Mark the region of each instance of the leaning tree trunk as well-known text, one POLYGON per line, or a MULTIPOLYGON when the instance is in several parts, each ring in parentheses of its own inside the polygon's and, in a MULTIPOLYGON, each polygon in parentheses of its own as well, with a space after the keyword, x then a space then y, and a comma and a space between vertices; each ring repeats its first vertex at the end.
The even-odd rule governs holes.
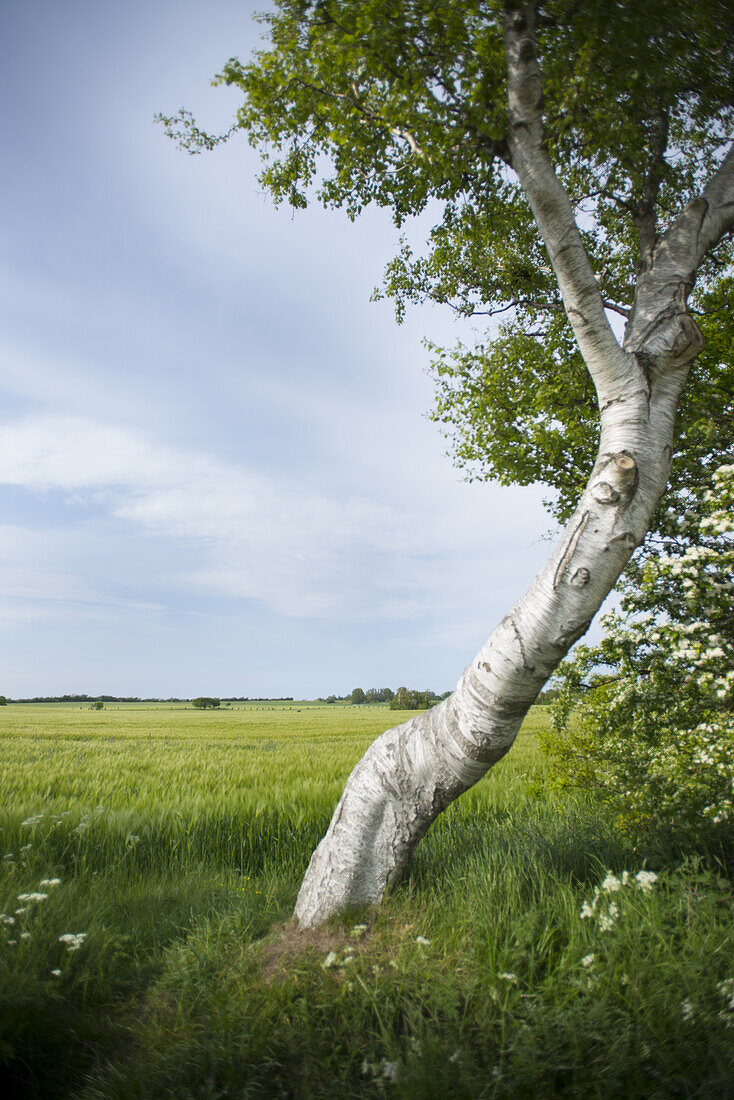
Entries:
POLYGON ((464 672, 454 693, 440 705, 383 734, 373 743, 350 776, 327 833, 313 855, 294 912, 301 925, 316 925, 343 908, 379 902, 387 888, 402 876, 414 848, 438 814, 479 779, 508 751, 538 692, 570 647, 585 631, 634 549, 643 539, 651 515, 664 488, 670 464, 675 396, 652 401, 649 421, 646 398, 631 385, 603 415, 601 451, 580 504, 549 561, 464 672))
POLYGON ((671 462, 675 414, 688 371, 703 342, 685 307, 701 258, 734 221, 734 154, 730 153, 700 199, 689 204, 662 238, 651 238, 642 252, 634 307, 622 348, 614 337, 568 200, 543 146, 540 74, 535 58, 532 3, 508 10, 505 35, 508 72, 508 109, 512 162, 532 208, 559 283, 569 320, 597 390, 601 428, 599 454, 578 506, 548 562, 464 672, 453 694, 445 702, 378 737, 351 773, 326 834, 313 855, 297 900, 295 915, 301 926, 314 926, 347 908, 376 903, 404 873, 414 848, 438 815, 459 795, 478 781, 509 749, 535 696, 574 642, 583 635, 635 549, 642 541, 667 482, 671 462))

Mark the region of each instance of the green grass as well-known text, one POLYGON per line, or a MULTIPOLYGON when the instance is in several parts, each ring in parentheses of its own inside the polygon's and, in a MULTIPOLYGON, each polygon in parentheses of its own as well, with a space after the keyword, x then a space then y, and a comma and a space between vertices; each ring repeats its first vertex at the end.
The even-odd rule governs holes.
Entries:
POLYGON ((0 925, 0 1077, 5 1096, 44 1098, 382 1097, 723 1097, 734 1096, 734 1010, 718 985, 734 976, 731 884, 704 861, 633 847, 592 804, 531 796, 544 767, 534 744, 546 712, 534 707, 511 754, 443 816, 419 848, 409 877, 377 913, 352 914, 315 933, 299 933, 288 923, 300 879, 352 766, 376 734, 406 717, 387 708, 241 703, 238 709, 204 713, 173 706, 110 705, 99 713, 70 705, 13 705, 0 710, 0 857, 0 911, 16 922, 0 925), (649 893, 630 884, 605 899, 620 910, 608 931, 579 912, 609 870, 637 872, 646 860, 660 878, 649 893), (58 936, 86 932, 82 948, 70 953, 58 936), (23 904, 17 895, 41 890, 48 898, 23 904), (41 880, 59 877, 60 886, 40 887, 41 880), (322 965, 333 950, 336 965, 322 965))

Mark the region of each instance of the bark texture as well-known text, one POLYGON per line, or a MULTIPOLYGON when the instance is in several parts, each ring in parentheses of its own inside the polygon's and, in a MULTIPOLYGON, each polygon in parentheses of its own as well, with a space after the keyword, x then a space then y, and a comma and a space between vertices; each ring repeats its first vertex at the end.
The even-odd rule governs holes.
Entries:
POLYGON ((389 731, 376 740, 353 770, 326 834, 313 855, 294 912, 301 926, 314 926, 346 908, 379 903, 386 891, 403 876, 414 848, 441 811, 478 780, 509 750, 536 695, 575 641, 582 636, 634 550, 643 540, 668 478, 672 455, 674 417, 690 365, 702 346, 702 337, 686 306, 702 256, 734 222, 734 154, 730 153, 704 193, 685 208, 664 235, 647 246, 623 347, 614 336, 568 200, 545 149, 541 113, 542 91, 535 50, 532 4, 508 7, 505 25, 508 89, 509 140, 512 162, 532 208, 560 286, 567 314, 598 393, 601 425, 600 452, 578 507, 547 563, 464 672, 453 694, 438 706, 389 731))

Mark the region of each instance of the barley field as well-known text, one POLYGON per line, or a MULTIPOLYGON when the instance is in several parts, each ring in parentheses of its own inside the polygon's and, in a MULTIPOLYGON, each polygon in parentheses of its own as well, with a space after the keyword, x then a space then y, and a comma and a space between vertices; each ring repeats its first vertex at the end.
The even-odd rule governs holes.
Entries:
POLYGON ((206 713, 179 705, 108 704, 99 712, 77 705, 12 705, 0 709, 0 1076, 4 1096, 51 1098, 378 1097, 734 1097, 734 947, 731 879, 710 853, 677 851, 658 836, 643 843, 625 835, 600 806, 568 798, 560 804, 542 792, 543 763, 534 736, 547 720, 543 707, 533 708, 510 755, 442 817, 418 850, 410 875, 378 912, 351 913, 317 932, 298 932, 289 920, 301 876, 352 767, 373 737, 408 716, 382 708, 295 703, 246 704, 206 713))

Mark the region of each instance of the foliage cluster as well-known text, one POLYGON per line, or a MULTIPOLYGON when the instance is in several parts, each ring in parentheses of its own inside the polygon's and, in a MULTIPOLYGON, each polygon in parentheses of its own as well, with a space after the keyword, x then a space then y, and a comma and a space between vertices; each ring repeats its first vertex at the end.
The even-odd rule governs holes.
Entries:
POLYGON ((439 697, 435 696, 433 692, 429 690, 422 691, 418 690, 408 689, 404 686, 400 686, 390 702, 390 709, 397 710, 407 710, 426 709, 438 700, 439 697))
POLYGON ((389 688, 377 689, 372 687, 366 691, 358 687, 353 690, 349 695, 342 697, 331 695, 321 701, 331 704, 348 702, 354 705, 373 704, 389 702, 391 709, 423 709, 447 697, 450 693, 450 690, 439 695, 430 689, 423 691, 409 690, 403 686, 398 688, 396 692, 389 688))
POLYGON ((221 701, 219 698, 209 697, 198 697, 191 700, 192 707, 196 709, 218 709, 221 705, 221 701))
POLYGON ((709 491, 689 499, 686 512, 668 517, 677 527, 677 537, 664 540, 626 578, 620 613, 614 611, 602 621, 607 634, 598 646, 578 646, 573 659, 560 667, 560 695, 554 707, 554 730, 543 738, 556 783, 599 792, 630 825, 660 825, 693 835, 713 823, 730 833, 734 824, 734 487, 734 463, 715 470, 709 491))
MULTIPOLYGON (((405 238, 387 268, 382 292, 394 301, 399 320, 409 304, 431 301, 492 326, 486 336, 433 352, 438 395, 433 414, 451 440, 454 459, 472 477, 496 479, 505 484, 542 483, 550 488, 549 508, 562 521, 569 516, 589 473, 598 443, 597 397, 571 331, 544 245, 510 163, 502 4, 497 0, 395 4, 390 0, 279 0, 267 16, 268 46, 246 61, 230 58, 216 81, 238 89, 243 97, 230 133, 219 138, 203 133, 187 112, 160 120, 186 150, 197 153, 242 130, 263 155, 261 182, 276 202, 304 208, 312 197, 355 218, 369 204, 388 209, 397 227, 429 209, 433 220, 423 246, 405 238)), ((699 192, 720 162, 732 131, 734 64, 729 0, 671 0, 662 12, 658 0, 605 0, 578 8, 564 0, 548 0, 537 7, 537 53, 543 81, 544 123, 549 155, 573 209, 606 307, 626 322, 633 304, 639 260, 680 209, 699 192)), ((707 350, 693 369, 676 428, 680 460, 672 473, 675 496, 695 491, 701 459, 731 460, 734 323, 731 236, 726 236, 695 274, 692 309, 707 339, 707 350)), ((668 532, 664 509, 652 521, 668 532)))
MULTIPOLYGON (((388 688, 379 689, 371 688, 366 691, 360 688, 355 688, 352 692, 350 697, 348 697, 352 704, 372 704, 386 702, 392 700, 394 693, 392 689, 388 688)), ((336 701, 336 697, 330 697, 330 700, 336 701)))

